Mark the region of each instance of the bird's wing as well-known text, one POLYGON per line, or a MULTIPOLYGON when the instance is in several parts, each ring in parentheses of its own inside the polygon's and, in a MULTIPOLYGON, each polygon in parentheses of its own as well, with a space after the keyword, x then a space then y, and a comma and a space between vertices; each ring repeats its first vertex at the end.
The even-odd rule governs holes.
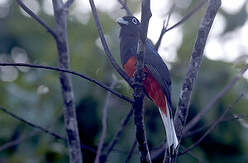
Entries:
POLYGON ((149 47, 146 48, 145 60, 144 58, 145 65, 148 70, 157 81, 160 85, 164 92, 170 106, 171 107, 172 107, 171 98, 171 82, 170 75, 169 71, 167 67, 158 53, 153 53, 152 49, 149 47))

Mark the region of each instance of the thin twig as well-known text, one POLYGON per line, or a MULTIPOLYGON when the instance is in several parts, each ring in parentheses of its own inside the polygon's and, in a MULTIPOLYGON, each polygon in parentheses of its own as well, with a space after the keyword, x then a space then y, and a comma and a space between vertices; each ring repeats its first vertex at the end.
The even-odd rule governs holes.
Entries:
POLYGON ((133 85, 131 80, 127 75, 120 67, 115 60, 112 54, 111 53, 106 41, 105 37, 104 36, 102 28, 100 23, 99 20, 96 9, 94 2, 94 0, 89 0, 92 11, 93 16, 95 21, 98 32, 102 45, 104 49, 105 53, 107 56, 112 65, 115 69, 122 77, 122 78, 126 80, 131 87, 134 87, 131 85, 133 85))
POLYGON ((163 153, 165 152, 165 150, 167 147, 166 143, 163 144, 158 147, 151 150, 151 160, 154 160, 155 159, 163 153))
POLYGON ((68 73, 79 77, 87 80, 91 82, 108 91, 115 95, 121 99, 122 99, 130 103, 131 103, 134 101, 128 97, 121 94, 115 91, 104 84, 98 81, 87 76, 74 71, 69 70, 56 67, 49 66, 37 65, 32 64, 18 63, 0 63, 0 66, 16 66, 27 67, 41 69, 51 70, 56 71, 68 73))
POLYGON ((241 115, 233 114, 232 117, 227 118, 223 119, 223 122, 227 122, 235 120, 243 119, 247 119, 248 118, 248 114, 244 115, 241 115))
POLYGON ((74 0, 67 0, 65 4, 64 5, 65 10, 68 10, 72 4, 73 4, 74 0))
POLYGON ((60 139, 65 140, 67 139, 63 137, 43 127, 30 122, 18 116, 11 112, 10 112, 6 109, 0 106, 0 110, 4 112, 9 115, 15 119, 16 119, 32 127, 40 130, 50 135, 51 135, 57 139, 60 139))
POLYGON ((217 103, 216 102, 228 92, 237 82, 238 81, 242 78, 243 74, 248 70, 248 64, 246 64, 246 65, 232 80, 217 94, 208 104, 207 106, 202 109, 201 110, 187 125, 184 130, 183 133, 185 133, 191 129, 191 128, 195 126, 197 122, 205 116, 207 112, 208 112, 215 107, 212 106, 217 103))
POLYGON ((121 5, 123 10, 124 9, 126 11, 126 15, 131 16, 132 14, 130 10, 127 6, 127 0, 118 0, 118 1, 121 5))
POLYGON ((31 137, 32 137, 38 133, 39 133, 39 130, 35 130, 33 131, 27 135, 24 135, 16 139, 6 143, 0 146, 0 152, 1 152, 9 148, 17 145, 21 143, 25 140, 31 137))
MULTIPOLYGON (((104 142, 106 136, 107 126, 107 117, 108 109, 110 101, 110 100, 111 95, 109 91, 107 94, 107 95, 104 106, 103 110, 102 123, 102 132, 100 140, 98 146, 97 152, 94 163, 98 163, 101 161, 99 160, 101 155, 104 142)), ((112 83, 110 87, 112 89, 113 89, 117 81, 115 80, 117 79, 113 79, 112 83)))
POLYGON ((200 143, 201 143, 204 138, 208 135, 209 135, 210 132, 222 121, 225 116, 239 101, 244 95, 242 94, 228 107, 216 121, 214 121, 210 127, 203 135, 200 139, 185 150, 179 154, 179 156, 184 154, 190 151, 194 148, 200 143))
POLYGON ((127 159, 126 157, 125 163, 129 163, 130 160, 132 156, 137 145, 137 140, 135 140, 131 148, 131 149, 128 154, 127 159))
POLYGON ((33 18, 42 26, 48 31, 46 32, 48 32, 53 36, 56 41, 57 39, 57 35, 55 31, 50 27, 47 25, 45 21, 44 21, 37 15, 25 5, 22 1, 23 0, 16 0, 16 1, 23 10, 33 18))
MULTIPOLYGON (((187 153, 185 154, 187 154, 196 160, 198 161, 196 162, 202 163, 207 162, 203 160, 196 155, 194 154, 190 151, 187 153)), ((186 149, 184 146, 181 146, 183 150, 186 149)))
POLYGON ((202 0, 196 7, 185 16, 178 22, 172 26, 165 30, 165 33, 171 30, 185 22, 187 20, 199 10, 200 10, 203 5, 208 1, 206 0, 202 0))
POLYGON ((159 48, 161 44, 161 42, 163 37, 166 32, 166 30, 168 27, 171 16, 172 13, 175 7, 175 5, 173 5, 168 14, 167 20, 164 20, 163 25, 163 27, 160 34, 159 38, 154 47, 157 52, 159 48))
MULTIPOLYGON (((54 132, 44 127, 40 126, 28 121, 17 115, 11 112, 10 112, 6 109, 2 107, 0 107, 0 111, 1 110, 5 113, 9 115, 13 118, 20 121, 37 130, 34 131, 30 134, 26 136, 23 136, 13 141, 7 143, 1 146, 0 147, 0 153, 3 150, 10 148, 12 146, 16 145, 20 143, 26 139, 35 135, 40 132, 45 132, 45 133, 50 135, 56 138, 57 139, 63 140, 66 144, 67 140, 65 137, 61 136, 54 132)), ((85 149, 94 153, 96 153, 96 152, 93 148, 83 144, 81 144, 81 148, 84 149, 85 149)))
MULTIPOLYGON (((232 121, 237 120, 248 118, 248 115, 239 115, 233 114, 232 117, 223 118, 219 123, 219 124, 228 122, 232 121)), ((185 139, 185 137, 189 137, 194 135, 210 127, 212 125, 207 125, 196 129, 195 130, 186 132, 183 136, 185 139)))
POLYGON ((190 61, 185 79, 182 87, 178 104, 174 120, 175 122, 175 126, 176 132, 180 143, 183 134, 183 130, 185 125, 188 114, 191 97, 194 84, 198 74, 203 57, 203 53, 208 35, 212 25, 214 19, 221 4, 221 0, 209 0, 208 6, 204 16, 201 21, 194 47, 190 61))
POLYGON ((119 128, 115 134, 115 135, 112 140, 110 144, 107 148, 107 152, 104 155, 105 161, 102 162, 105 162, 106 161, 110 153, 113 149, 114 147, 117 143, 120 138, 120 136, 125 126, 126 126, 130 119, 133 114, 133 110, 131 109, 125 118, 122 120, 120 128, 119 128))
POLYGON ((196 134, 210 127, 210 125, 206 125, 208 126, 203 126, 192 131, 189 131, 183 134, 183 138, 195 135, 196 134))

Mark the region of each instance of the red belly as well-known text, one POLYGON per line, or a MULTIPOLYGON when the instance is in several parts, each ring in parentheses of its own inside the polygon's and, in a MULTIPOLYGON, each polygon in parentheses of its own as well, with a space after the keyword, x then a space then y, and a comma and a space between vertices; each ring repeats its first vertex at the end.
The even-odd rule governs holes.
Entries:
MULTIPOLYGON (((165 96, 161 87, 159 84, 152 75, 147 69, 145 66, 144 70, 146 73, 146 77, 144 81, 143 82, 145 90, 146 91, 148 95, 153 101, 165 114, 166 116, 166 101, 165 96)), ((129 77, 133 77, 136 67, 136 58, 134 57, 130 57, 130 58, 126 64, 124 64, 124 69, 127 74, 129 77)))

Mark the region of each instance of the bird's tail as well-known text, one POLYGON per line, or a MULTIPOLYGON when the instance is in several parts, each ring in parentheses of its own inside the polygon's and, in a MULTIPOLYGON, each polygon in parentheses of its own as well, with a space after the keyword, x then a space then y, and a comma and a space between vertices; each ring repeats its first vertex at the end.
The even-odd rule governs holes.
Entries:
POLYGON ((159 108, 160 115, 161 115, 164 126, 166 131, 167 143, 169 148, 173 150, 175 150, 176 149, 178 145, 178 141, 175 131, 173 119, 171 111, 171 109, 167 103, 166 105, 166 113, 165 113, 159 108))

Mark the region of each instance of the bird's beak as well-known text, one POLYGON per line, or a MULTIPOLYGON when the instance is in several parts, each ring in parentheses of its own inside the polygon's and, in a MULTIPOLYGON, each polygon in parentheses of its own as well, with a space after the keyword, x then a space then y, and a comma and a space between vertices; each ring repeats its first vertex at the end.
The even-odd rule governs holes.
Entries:
POLYGON ((129 22, 125 20, 121 17, 120 17, 116 19, 116 22, 120 25, 127 25, 128 23, 129 22))

